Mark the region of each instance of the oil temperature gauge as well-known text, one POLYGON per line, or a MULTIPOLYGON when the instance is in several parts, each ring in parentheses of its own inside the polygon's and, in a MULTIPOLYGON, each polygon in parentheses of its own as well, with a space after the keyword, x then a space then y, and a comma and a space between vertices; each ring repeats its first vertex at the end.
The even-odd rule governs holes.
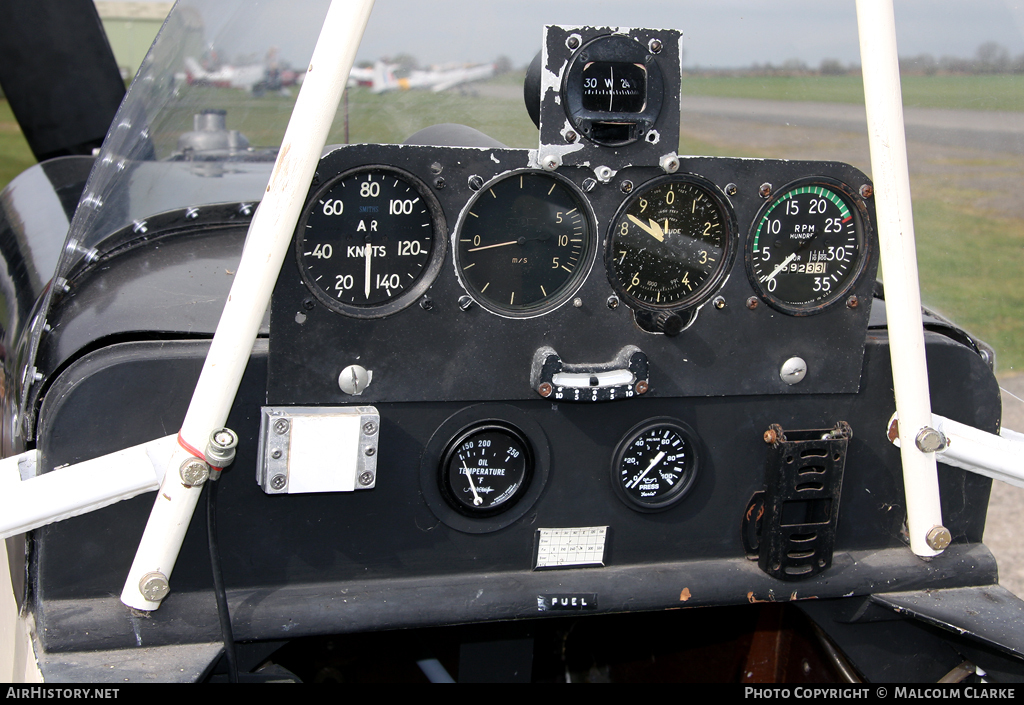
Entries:
POLYGON ((485 422, 463 431, 449 445, 440 467, 440 490, 450 506, 464 515, 480 517, 491 516, 511 508, 522 496, 529 486, 533 471, 533 458, 529 442, 522 433, 510 425, 496 422, 485 422))
POLYGON ((647 421, 635 427, 626 435, 617 448, 612 466, 612 483, 621 499, 632 508, 644 511, 657 511, 667 508, 682 499, 693 487, 698 469, 697 438, 691 429, 680 421, 667 418, 660 418, 647 421))

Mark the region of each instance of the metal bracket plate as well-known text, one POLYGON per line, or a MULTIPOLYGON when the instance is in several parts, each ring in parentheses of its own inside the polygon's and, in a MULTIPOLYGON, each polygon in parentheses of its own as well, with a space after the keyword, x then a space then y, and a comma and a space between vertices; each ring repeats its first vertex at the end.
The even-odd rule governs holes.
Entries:
POLYGON ((263 407, 261 411, 261 425, 257 482, 266 494, 289 494, 323 492, 341 492, 368 489, 375 487, 380 417, 375 407, 263 407))
POLYGON ((748 556, 757 558, 759 566, 765 573, 781 580, 800 580, 819 574, 831 565, 846 454, 852 430, 846 422, 840 421, 834 428, 786 432, 774 423, 764 437, 770 445, 766 465, 765 490, 754 494, 749 503, 743 521, 743 537, 748 556))

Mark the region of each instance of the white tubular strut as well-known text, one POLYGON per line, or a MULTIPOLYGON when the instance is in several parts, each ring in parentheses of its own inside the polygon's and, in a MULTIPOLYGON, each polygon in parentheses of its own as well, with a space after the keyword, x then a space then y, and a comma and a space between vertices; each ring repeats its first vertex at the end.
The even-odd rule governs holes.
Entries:
POLYGON ((225 424, 289 244, 349 74, 374 0, 332 0, 282 143, 266 192, 251 224, 243 254, 200 377, 178 437, 180 446, 174 451, 121 596, 122 602, 133 608, 150 611, 159 607, 202 487, 185 485, 179 475, 179 464, 194 456, 202 457, 211 433, 225 424))
POLYGON ((921 451, 914 442, 918 434, 931 423, 931 417, 908 169, 892 0, 857 0, 860 48, 882 268, 884 273, 889 340, 894 380, 895 402, 898 416, 911 551, 922 557, 938 555, 944 547, 942 523, 935 455, 921 451))

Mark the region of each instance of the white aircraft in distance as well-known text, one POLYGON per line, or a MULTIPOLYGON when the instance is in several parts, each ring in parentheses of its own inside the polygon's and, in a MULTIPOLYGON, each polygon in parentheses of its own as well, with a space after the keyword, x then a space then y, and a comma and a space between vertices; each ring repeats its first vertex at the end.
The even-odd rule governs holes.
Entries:
POLYGON ((225 64, 214 70, 205 70, 195 58, 189 56, 184 59, 185 67, 184 80, 190 84, 197 83, 210 85, 223 88, 240 88, 251 91, 257 90, 261 87, 265 90, 276 90, 289 85, 301 84, 304 73, 285 68, 279 68, 272 55, 268 55, 268 62, 237 66, 225 64))
POLYGON ((370 87, 372 92, 379 93, 395 90, 406 90, 416 88, 428 88, 436 93, 465 83, 482 80, 492 77, 495 72, 495 64, 485 64, 425 70, 413 70, 407 77, 401 78, 396 77, 394 71, 397 66, 378 59, 372 67, 353 67, 349 76, 348 86, 362 85, 370 87))

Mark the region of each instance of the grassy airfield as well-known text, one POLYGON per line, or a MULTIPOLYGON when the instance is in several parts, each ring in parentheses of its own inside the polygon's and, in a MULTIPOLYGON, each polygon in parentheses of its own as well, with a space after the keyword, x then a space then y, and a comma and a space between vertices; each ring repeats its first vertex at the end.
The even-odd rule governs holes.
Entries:
MULTIPOLYGON (((915 221, 924 301, 996 347, 1000 373, 1024 373, 1024 211, 1019 194, 1024 192, 1024 167, 1018 157, 971 149, 910 144, 915 221)), ((422 127, 443 122, 459 122, 477 128, 511 147, 536 148, 537 133, 526 114, 521 95, 522 74, 513 73, 459 90, 435 94, 424 90, 374 95, 364 88, 349 91, 347 113, 349 142, 398 142, 422 127)), ((757 127, 754 115, 740 128, 715 120, 684 126, 679 153, 687 154, 791 158, 840 159, 869 172, 866 137, 827 130, 801 130, 797 138, 757 127)), ((684 82, 686 94, 774 100, 863 103, 862 83, 859 76, 686 76, 684 82)), ((903 77, 904 104, 908 107, 1013 111, 1024 111, 1024 75, 940 76, 903 77)), ((279 142, 292 100, 281 96, 252 97, 241 91, 220 90, 218 99, 228 111, 228 127, 245 132, 254 146, 279 142), (271 113, 279 117, 280 131, 262 133, 257 127, 271 113)), ((34 161, 6 102, 0 99, 0 188, 34 161)), ((173 118, 153 133, 161 156, 173 150, 178 132, 191 129, 191 101, 181 104, 173 118)), ((345 110, 339 110, 329 142, 345 143, 345 110)))

